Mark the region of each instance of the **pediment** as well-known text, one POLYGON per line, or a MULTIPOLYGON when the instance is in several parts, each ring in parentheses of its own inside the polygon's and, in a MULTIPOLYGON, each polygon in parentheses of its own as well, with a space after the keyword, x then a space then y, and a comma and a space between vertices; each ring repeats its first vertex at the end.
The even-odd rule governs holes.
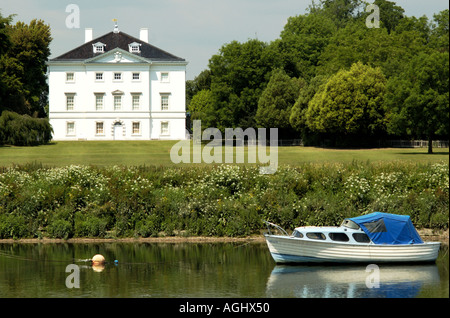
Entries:
POLYGON ((135 54, 131 53, 119 48, 111 50, 107 52, 96 56, 85 61, 85 63, 111 63, 115 64, 122 63, 150 63, 150 61, 135 54))

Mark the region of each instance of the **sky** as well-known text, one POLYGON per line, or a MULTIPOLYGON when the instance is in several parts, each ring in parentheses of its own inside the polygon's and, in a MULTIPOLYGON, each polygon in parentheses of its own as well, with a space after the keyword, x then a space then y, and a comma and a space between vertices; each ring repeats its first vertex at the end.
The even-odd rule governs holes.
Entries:
MULTIPOLYGON (((289 17, 304 14, 312 0, 191 0, 70 0, 66 1, 56 0, 0 0, 0 11, 3 16, 16 14, 13 23, 20 21, 27 23, 34 19, 40 19, 51 26, 53 40, 50 45, 51 53, 50 59, 56 57, 84 43, 85 28, 93 28, 94 39, 112 31, 114 26, 113 19, 118 19, 119 30, 138 38, 140 28, 149 28, 149 42, 153 45, 189 61, 187 68, 187 80, 192 79, 209 66, 208 62, 212 55, 217 54, 222 46, 234 40, 241 42, 256 38, 268 43, 278 38, 289 17), (75 4, 79 9, 79 27, 67 27, 66 20, 74 12, 66 9, 69 4, 75 4)), ((405 15, 419 17, 426 15, 431 19, 434 14, 449 8, 448 0, 399 0, 393 2, 405 9, 405 15)))

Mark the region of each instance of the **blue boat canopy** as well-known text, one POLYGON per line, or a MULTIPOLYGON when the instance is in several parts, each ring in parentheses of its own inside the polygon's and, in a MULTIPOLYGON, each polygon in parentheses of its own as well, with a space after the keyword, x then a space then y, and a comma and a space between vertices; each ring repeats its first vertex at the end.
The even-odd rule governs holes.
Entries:
POLYGON ((352 218, 349 219, 359 225, 361 228, 375 244, 392 244, 396 245, 401 244, 417 244, 424 243, 411 221, 410 217, 406 215, 399 215, 379 212, 375 212, 370 214, 352 218))

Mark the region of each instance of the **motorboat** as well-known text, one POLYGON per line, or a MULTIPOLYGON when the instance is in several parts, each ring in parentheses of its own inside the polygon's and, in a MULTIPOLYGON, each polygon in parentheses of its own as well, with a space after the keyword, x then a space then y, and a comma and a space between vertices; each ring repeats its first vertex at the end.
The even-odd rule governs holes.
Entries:
POLYGON ((282 227, 273 223, 266 221, 268 232, 264 234, 269 250, 276 263, 380 263, 435 262, 440 248, 440 242, 424 242, 413 225, 410 216, 378 212, 351 218, 346 218, 339 227, 334 226, 322 227, 310 226, 296 227, 290 236, 282 227))

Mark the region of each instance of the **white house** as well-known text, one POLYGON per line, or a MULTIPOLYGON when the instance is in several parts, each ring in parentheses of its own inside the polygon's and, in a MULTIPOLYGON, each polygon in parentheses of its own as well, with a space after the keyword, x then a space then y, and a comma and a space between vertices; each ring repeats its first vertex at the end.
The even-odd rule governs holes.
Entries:
POLYGON ((117 23, 113 31, 93 40, 92 29, 86 29, 84 44, 48 62, 49 102, 49 119, 54 131, 53 140, 146 140, 157 139, 178 140, 185 139, 185 121, 186 117, 185 100, 185 82, 187 61, 162 50, 148 43, 148 29, 141 29, 139 39, 118 30, 117 23))

